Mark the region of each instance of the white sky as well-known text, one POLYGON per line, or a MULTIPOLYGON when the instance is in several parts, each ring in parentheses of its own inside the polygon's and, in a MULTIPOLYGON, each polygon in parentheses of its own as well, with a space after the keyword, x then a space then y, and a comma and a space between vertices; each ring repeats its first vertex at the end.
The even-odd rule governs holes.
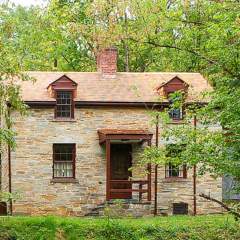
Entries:
MULTIPOLYGON (((16 4, 17 5, 19 4, 20 5, 28 7, 29 6, 34 5, 38 5, 43 6, 41 5, 46 5, 47 1, 48 0, 10 0, 10 2, 12 2, 16 4)), ((3 3, 7 1, 8 0, 0 0, 0 3, 3 3)))

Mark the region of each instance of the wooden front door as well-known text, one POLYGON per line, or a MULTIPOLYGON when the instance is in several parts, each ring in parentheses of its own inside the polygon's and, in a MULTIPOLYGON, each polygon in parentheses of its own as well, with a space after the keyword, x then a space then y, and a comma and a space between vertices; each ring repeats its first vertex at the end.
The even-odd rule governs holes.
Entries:
MULTIPOLYGON (((111 165, 110 163, 111 169, 110 181, 111 180, 129 180, 129 177, 131 177, 131 171, 129 171, 129 169, 132 165, 132 148, 131 144, 111 144, 110 157, 111 165)), ((110 198, 113 199, 128 199, 132 198, 132 193, 130 192, 110 192, 110 198)), ((131 189, 131 184, 129 183, 120 183, 116 182, 114 183, 111 181, 111 189, 131 189)))

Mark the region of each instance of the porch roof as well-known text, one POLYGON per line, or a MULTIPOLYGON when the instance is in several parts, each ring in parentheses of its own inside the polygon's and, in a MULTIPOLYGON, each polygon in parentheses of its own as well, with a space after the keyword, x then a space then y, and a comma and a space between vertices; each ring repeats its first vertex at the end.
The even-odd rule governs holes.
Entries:
POLYGON ((101 129, 99 130, 98 131, 99 139, 99 143, 102 144, 107 140, 140 140, 144 141, 147 140, 151 140, 153 135, 152 133, 146 130, 140 130, 116 129, 101 129))

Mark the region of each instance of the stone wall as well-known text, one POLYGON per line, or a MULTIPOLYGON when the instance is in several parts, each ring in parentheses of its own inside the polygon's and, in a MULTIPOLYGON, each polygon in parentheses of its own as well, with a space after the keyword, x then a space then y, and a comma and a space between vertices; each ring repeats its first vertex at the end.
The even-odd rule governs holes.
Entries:
POLYGON ((4 192, 8 192, 9 190, 9 180, 8 175, 9 171, 7 162, 8 160, 8 148, 7 144, 2 144, 1 147, 1 166, 0 164, 1 169, 0 170, 1 172, 0 177, 1 175, 0 184, 0 191, 4 192))
MULTIPOLYGON (((188 177, 185 179, 169 179, 165 178, 165 167, 160 167, 158 174, 158 214, 171 215, 173 211, 173 203, 179 203, 183 202, 188 204, 189 214, 193 214, 193 207, 194 209, 193 200, 193 169, 188 169, 187 173, 188 177)), ((202 177, 197 177, 196 182, 196 193, 197 202, 196 206, 197 210, 197 214, 204 214, 211 213, 222 212, 222 208, 217 204, 210 201, 207 201, 199 196, 200 193, 209 194, 213 197, 222 200, 222 189, 221 178, 215 179, 206 174, 202 177)))
MULTIPOLYGON (((12 152, 12 186, 13 192, 18 192, 21 197, 13 205, 13 210, 14 214, 25 214, 36 215, 45 214, 68 215, 83 216, 100 204, 104 203, 106 194, 106 164, 105 147, 99 145, 97 130, 105 128, 124 129, 148 129, 154 133, 154 127, 150 125, 150 118, 145 109, 133 108, 83 108, 75 110, 75 120, 67 122, 55 121, 53 118, 54 113, 53 109, 30 109, 28 116, 23 117, 18 114, 14 114, 17 146, 16 150, 12 152), (52 183, 52 147, 54 143, 76 143, 76 183, 52 183)), ((158 186, 159 190, 158 198, 159 206, 159 213, 163 213, 172 214, 172 203, 183 201, 189 203, 190 213, 192 208, 193 198, 192 181, 191 170, 188 174, 189 178, 187 180, 167 182, 165 178, 164 167, 159 170, 159 182, 158 186)), ((205 176, 197 180, 198 192, 206 192, 210 191, 216 198, 221 199, 221 187, 220 180, 215 180, 209 177, 205 176)), ((207 213, 221 211, 217 206, 202 199, 198 199, 198 205, 199 213, 207 213)), ((140 151, 140 146, 135 145, 133 148, 133 156, 137 156, 136 153, 140 151)), ((7 175, 3 174, 5 177, 2 182, 7 182, 7 175)), ((7 163, 5 156, 3 163, 5 166, 7 163)))

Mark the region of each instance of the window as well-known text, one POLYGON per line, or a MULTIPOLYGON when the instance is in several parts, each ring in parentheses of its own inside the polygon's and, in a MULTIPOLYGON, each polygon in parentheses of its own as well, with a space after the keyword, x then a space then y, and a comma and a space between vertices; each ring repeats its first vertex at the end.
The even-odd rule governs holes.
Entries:
POLYGON ((170 118, 174 120, 178 120, 182 119, 183 115, 182 117, 182 109, 181 102, 182 102, 181 98, 182 98, 180 94, 179 96, 177 92, 169 92, 168 97, 170 105, 169 116, 170 118), (176 93, 176 97, 175 95, 176 93))
POLYGON ((171 119, 175 120, 179 120, 182 119, 182 109, 178 108, 176 109, 172 109, 169 111, 169 115, 171 119))
POLYGON ((182 178, 187 178, 187 171, 186 166, 185 164, 180 166, 176 166, 170 163, 166 165, 165 170, 165 177, 168 178, 175 178, 173 177, 182 178))
POLYGON ((74 110, 73 103, 72 92, 70 91, 57 91, 56 94, 56 102, 55 117, 58 118, 74 118, 74 110))
POLYGON ((185 147, 185 145, 183 144, 168 144, 166 147, 167 153, 167 157, 170 158, 169 162, 165 167, 165 177, 168 178, 187 178, 187 168, 186 164, 177 165, 170 162, 172 158, 173 159, 177 159, 181 156, 179 156, 185 147))
POLYGON ((54 144, 53 147, 53 178, 75 178, 75 144, 54 144))

